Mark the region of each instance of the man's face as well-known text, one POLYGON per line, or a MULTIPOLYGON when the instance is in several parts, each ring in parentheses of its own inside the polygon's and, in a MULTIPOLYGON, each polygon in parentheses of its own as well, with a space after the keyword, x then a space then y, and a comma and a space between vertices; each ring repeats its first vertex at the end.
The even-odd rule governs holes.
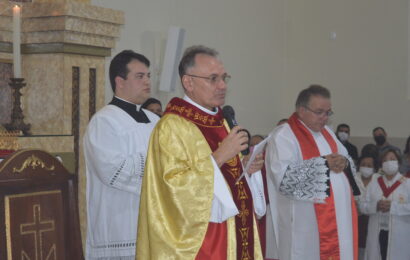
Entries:
POLYGON ((349 134, 350 133, 350 129, 347 127, 340 127, 338 131, 339 132, 343 132, 349 134))
POLYGON ((227 74, 221 61, 214 57, 202 54, 198 54, 195 58, 195 66, 191 68, 187 71, 187 74, 198 76, 197 77, 186 75, 183 76, 182 81, 187 95, 196 103, 212 111, 215 107, 222 106, 225 102, 225 97, 227 88, 227 84, 220 78, 227 74), (217 81, 213 82, 209 79, 199 77, 214 77, 215 76, 219 77, 217 81))
POLYGON ((254 146, 258 144, 263 141, 263 140, 264 139, 259 136, 252 136, 249 143, 250 143, 250 147, 254 146))
POLYGON ((157 103, 153 103, 147 106, 147 110, 148 110, 156 114, 161 117, 163 115, 162 106, 157 103))
POLYGON ((329 118, 328 114, 331 110, 331 103, 330 99, 318 95, 314 96, 311 96, 307 106, 305 107, 300 107, 296 110, 301 120, 313 131, 318 132, 322 130, 325 126, 329 118))
POLYGON ((374 137, 377 136, 386 136, 385 132, 381 129, 376 129, 378 130, 374 131, 373 135, 374 137))
POLYGON ((137 60, 133 60, 127 64, 128 72, 126 79, 124 79, 118 76, 116 78, 116 95, 132 103, 137 104, 141 104, 147 100, 150 96, 150 74, 149 69, 146 65, 142 63, 137 60))

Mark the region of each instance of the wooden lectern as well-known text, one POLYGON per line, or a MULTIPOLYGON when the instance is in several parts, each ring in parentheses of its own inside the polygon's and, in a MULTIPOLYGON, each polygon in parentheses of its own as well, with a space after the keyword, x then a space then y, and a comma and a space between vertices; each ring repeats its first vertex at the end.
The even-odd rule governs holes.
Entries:
POLYGON ((83 259, 78 213, 77 190, 77 176, 69 173, 57 159, 44 151, 36 150, 21 150, 10 155, 0 162, 0 259, 17 260, 24 259, 59 260, 79 260, 83 259))

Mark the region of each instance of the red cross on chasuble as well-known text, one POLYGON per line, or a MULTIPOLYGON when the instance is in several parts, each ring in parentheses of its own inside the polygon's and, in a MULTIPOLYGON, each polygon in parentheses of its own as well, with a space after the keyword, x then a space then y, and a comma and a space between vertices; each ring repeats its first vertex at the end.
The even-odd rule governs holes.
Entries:
MULTIPOLYGON (((320 247, 320 260, 340 260, 340 251, 338 237, 336 218, 336 211, 334 201, 334 196, 331 186, 330 189, 330 196, 327 197, 324 204, 314 204, 318 227, 320 247)), ((298 141, 304 161, 312 158, 321 156, 318 148, 313 136, 309 130, 300 122, 296 113, 295 113, 289 118, 288 122, 298 141)), ((358 245, 357 222, 358 221, 356 207, 353 197, 351 193, 352 213, 353 237, 354 259, 358 260, 358 245)), ((324 128, 321 132, 331 149, 333 154, 338 152, 337 144, 328 131, 324 128)))
MULTIPOLYGON (((242 173, 242 168, 239 156, 237 155, 221 167, 221 171, 230 189, 235 203, 240 213, 235 216, 237 259, 244 260, 249 260, 254 259, 254 255, 253 202, 250 189, 245 179, 243 179, 237 184, 235 184, 237 179, 242 173)), ((212 151, 216 150, 221 142, 228 134, 221 109, 219 107, 217 115, 210 115, 204 112, 193 105, 179 98, 173 98, 167 106, 165 113, 172 113, 183 117, 196 125, 202 133, 204 137, 207 141, 212 151)), ((209 223, 207 231, 204 240, 195 260, 227 260, 227 225, 226 221, 222 223, 209 223)))

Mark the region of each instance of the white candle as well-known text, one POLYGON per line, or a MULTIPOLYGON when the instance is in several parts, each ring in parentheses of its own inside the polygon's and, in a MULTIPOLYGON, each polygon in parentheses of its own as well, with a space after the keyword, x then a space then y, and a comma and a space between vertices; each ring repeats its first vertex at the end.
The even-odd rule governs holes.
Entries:
POLYGON ((14 78, 21 78, 21 53, 20 48, 21 36, 20 32, 21 28, 20 19, 21 21, 21 10, 20 6, 16 5, 13 8, 13 60, 14 78))

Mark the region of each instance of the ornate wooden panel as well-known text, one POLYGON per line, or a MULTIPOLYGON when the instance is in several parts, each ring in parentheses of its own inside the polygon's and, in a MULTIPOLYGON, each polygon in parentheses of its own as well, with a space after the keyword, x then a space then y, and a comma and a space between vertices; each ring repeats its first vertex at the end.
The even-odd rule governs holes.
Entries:
POLYGON ((5 196, 5 208, 7 245, 8 259, 24 259, 61 260, 66 259, 64 255, 65 249, 65 237, 60 235, 64 233, 64 218, 62 204, 62 195, 60 190, 52 190, 50 191, 37 192, 5 196))
POLYGON ((21 150, 7 157, 4 161, 0 162, 0 259, 17 260, 72 260, 83 259, 77 207, 77 176, 70 174, 57 159, 44 151, 34 150, 21 150))

